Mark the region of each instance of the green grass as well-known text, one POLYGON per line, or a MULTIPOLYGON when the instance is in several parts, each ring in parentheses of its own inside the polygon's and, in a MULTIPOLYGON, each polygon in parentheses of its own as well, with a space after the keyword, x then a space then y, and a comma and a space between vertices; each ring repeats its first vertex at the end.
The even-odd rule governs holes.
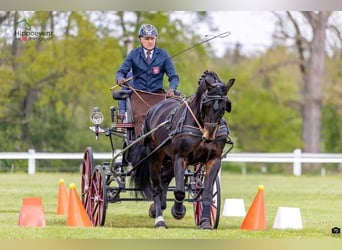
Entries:
POLYGON ((265 205, 268 228, 264 230, 253 231, 239 230, 243 217, 226 217, 221 215, 219 229, 210 231, 196 229, 193 219, 192 204, 186 203, 187 213, 184 219, 180 220, 173 219, 170 213, 170 203, 163 215, 169 227, 167 230, 153 229, 153 219, 149 218, 147 213, 150 202, 125 201, 108 205, 105 227, 87 228, 76 228, 66 226, 66 216, 56 215, 58 184, 59 179, 63 178, 67 187, 71 183, 75 183, 77 187, 77 192, 80 193, 80 174, 52 173, 38 173, 32 176, 25 174, 0 174, 0 239, 303 239, 340 238, 340 235, 331 235, 331 228, 335 226, 342 227, 342 185, 341 176, 303 176, 299 177, 274 175, 247 175, 233 174, 222 172, 221 178, 222 208, 226 198, 240 198, 244 199, 247 211, 255 196, 258 185, 262 183, 265 187, 265 205), (37 196, 42 198, 47 226, 43 228, 18 227, 18 217, 23 198, 37 196), (278 206, 295 207, 300 207, 304 229, 300 230, 286 230, 272 229, 278 206))

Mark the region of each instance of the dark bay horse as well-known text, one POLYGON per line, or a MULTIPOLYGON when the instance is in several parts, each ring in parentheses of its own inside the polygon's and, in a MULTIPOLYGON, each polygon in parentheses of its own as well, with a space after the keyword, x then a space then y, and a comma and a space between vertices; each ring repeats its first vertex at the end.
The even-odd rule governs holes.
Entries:
POLYGON ((235 79, 230 79, 227 83, 223 83, 215 72, 205 71, 199 80, 196 94, 182 100, 170 98, 159 102, 148 110, 143 127, 143 133, 150 131, 166 120, 167 123, 145 138, 143 143, 138 145, 132 151, 132 163, 135 168, 131 176, 132 183, 142 191, 144 197, 153 200, 149 212, 150 216, 155 218, 155 227, 167 227, 162 214, 166 206, 167 187, 173 178, 175 178, 174 201, 171 211, 174 218, 179 219, 184 218, 186 211, 183 202, 185 198, 184 174, 187 166, 200 163, 205 165, 205 170, 204 189, 202 195, 202 214, 199 227, 203 229, 213 229, 209 219, 213 193, 213 186, 221 165, 221 157, 229 131, 226 123, 223 118, 224 112, 231 112, 231 103, 227 96, 229 89, 233 86, 235 79))

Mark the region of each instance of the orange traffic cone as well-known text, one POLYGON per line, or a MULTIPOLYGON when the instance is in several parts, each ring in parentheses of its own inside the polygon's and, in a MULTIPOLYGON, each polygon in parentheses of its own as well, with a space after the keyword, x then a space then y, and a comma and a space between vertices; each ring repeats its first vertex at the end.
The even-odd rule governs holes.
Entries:
POLYGON ((57 215, 67 215, 68 211, 68 196, 67 191, 64 184, 64 179, 60 179, 59 182, 58 198, 57 205, 57 212, 56 210, 57 215))
POLYGON ((42 201, 40 197, 31 197, 27 198, 23 198, 23 201, 20 212, 19 217, 18 225, 21 226, 41 227, 45 227, 46 225, 44 210, 42 203, 42 201))
POLYGON ((266 229, 267 227, 265 210, 264 203, 264 186, 260 185, 259 184, 258 191, 258 192, 241 225, 240 228, 246 230, 255 230, 266 229))
POLYGON ((76 191, 76 186, 73 182, 69 187, 70 187, 69 197, 68 210, 67 220, 66 222, 67 226, 82 227, 91 227, 93 226, 83 205, 76 191))

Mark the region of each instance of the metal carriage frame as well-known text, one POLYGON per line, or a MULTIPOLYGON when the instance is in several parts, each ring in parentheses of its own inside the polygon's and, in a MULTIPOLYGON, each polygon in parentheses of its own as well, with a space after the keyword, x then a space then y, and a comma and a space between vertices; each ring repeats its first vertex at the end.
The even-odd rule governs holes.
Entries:
MULTIPOLYGON (((142 191, 130 186, 127 182, 134 168, 126 159, 128 151, 133 145, 139 142, 152 133, 160 127, 165 125, 165 123, 160 124, 147 134, 135 138, 133 114, 130 99, 131 90, 119 90, 113 92, 113 96, 114 100, 125 100, 126 104, 127 112, 124 119, 120 121, 118 108, 112 106, 110 109, 111 120, 112 124, 110 128, 102 129, 100 126, 103 120, 103 116, 99 109, 95 107, 91 114, 91 119, 94 124, 90 129, 95 133, 96 138, 101 134, 105 134, 110 140, 112 151, 112 160, 103 162, 99 165, 95 165, 93 151, 91 147, 87 147, 84 153, 82 168, 81 193, 82 203, 90 219, 94 226, 105 226, 106 213, 109 203, 115 203, 125 201, 149 201, 145 198, 141 197, 122 195, 126 193, 142 191), (114 149, 113 137, 121 137, 123 140, 123 147, 119 153, 114 149)), ((202 210, 201 195, 204 188, 205 168, 204 164, 194 164, 186 169, 184 178, 185 190, 187 197, 183 200, 193 204, 194 223, 199 227, 202 210)), ((221 197, 220 176, 218 175, 214 183, 213 190, 213 197, 211 207, 211 224, 214 229, 218 228, 221 208, 221 197)), ((227 140, 228 148, 224 156, 233 148, 233 142, 228 135, 227 140)), ((175 186, 169 186, 167 192, 173 192, 175 186)), ((149 211, 150 217, 153 217, 152 208, 152 204, 149 211)), ((174 200, 167 198, 168 201, 174 200)))

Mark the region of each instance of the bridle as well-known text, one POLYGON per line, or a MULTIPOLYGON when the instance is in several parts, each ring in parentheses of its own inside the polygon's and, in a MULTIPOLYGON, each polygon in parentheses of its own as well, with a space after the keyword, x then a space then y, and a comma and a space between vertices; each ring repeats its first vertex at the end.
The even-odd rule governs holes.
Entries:
MULTIPOLYGON (((225 103, 229 101, 226 95, 217 95, 219 94, 210 95, 208 90, 204 90, 206 91, 201 95, 199 107, 199 120, 196 116, 190 106, 188 102, 188 100, 183 100, 183 102, 197 125, 202 134, 202 138, 204 139, 205 128, 215 127, 219 127, 220 120, 214 123, 204 121, 203 112, 203 105, 209 102, 214 102, 213 106, 214 112, 217 112, 219 108, 219 101, 224 101, 225 103), (202 123, 204 127, 201 125, 202 123)), ((215 88, 222 86, 222 82, 220 82, 216 80, 216 82, 212 84, 211 85, 215 88)))
POLYGON ((219 108, 219 101, 229 102, 227 96, 217 95, 208 95, 208 91, 201 96, 201 97, 199 110, 201 119, 203 120, 204 117, 202 117, 203 115, 202 109, 204 104, 210 102, 215 101, 213 105, 214 112, 218 110, 219 108))

